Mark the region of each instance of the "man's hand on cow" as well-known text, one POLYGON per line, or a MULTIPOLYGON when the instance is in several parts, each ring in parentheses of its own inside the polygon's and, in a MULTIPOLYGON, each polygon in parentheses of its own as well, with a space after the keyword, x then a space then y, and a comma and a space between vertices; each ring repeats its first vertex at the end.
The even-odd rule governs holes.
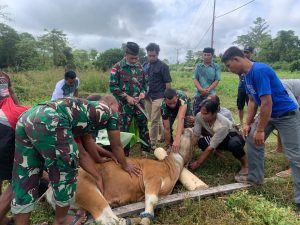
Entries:
POLYGON ((138 176, 142 174, 142 173, 141 169, 136 166, 133 164, 127 163, 126 165, 122 167, 123 169, 124 170, 130 174, 131 177, 133 173, 135 175, 138 176))
POLYGON ((134 98, 128 95, 127 95, 126 99, 127 101, 130 105, 134 105, 136 102, 134 98))
POLYGON ((139 100, 146 98, 145 97, 145 93, 140 93, 139 96, 139 100))
POLYGON ((172 145, 172 151, 176 153, 180 152, 179 151, 180 145, 180 139, 176 140, 178 139, 175 139, 172 145))
POLYGON ((100 161, 98 162, 100 163, 104 163, 110 161, 114 160, 113 159, 108 157, 101 157, 100 161))
MULTIPOLYGON (((112 152, 108 152, 107 154, 109 155, 109 159, 112 160, 117 164, 118 164, 118 160, 117 159, 113 154, 112 152)), ((108 161, 109 161, 109 160, 108 159, 108 161)))
POLYGON ((188 167, 189 169, 193 170, 197 169, 200 165, 199 165, 198 161, 193 161, 195 162, 191 162, 188 167))

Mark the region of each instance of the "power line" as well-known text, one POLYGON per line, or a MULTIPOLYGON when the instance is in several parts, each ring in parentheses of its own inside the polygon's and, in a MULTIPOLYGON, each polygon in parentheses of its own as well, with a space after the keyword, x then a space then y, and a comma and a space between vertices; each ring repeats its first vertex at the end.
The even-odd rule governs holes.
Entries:
MULTIPOLYGON (((235 11, 255 1, 256 0, 252 0, 238 7, 223 14, 215 17, 215 19, 222 17, 235 11)), ((212 26, 213 24, 212 22, 201 38, 199 42, 196 46, 195 49, 199 48, 198 47, 201 43, 203 39, 206 35, 212 26)))
POLYGON ((199 42, 196 46, 195 48, 196 50, 201 43, 203 39, 208 32, 212 26, 212 22, 201 38, 199 42))
POLYGON ((253 1, 250 1, 236 8, 221 15, 215 17, 215 18, 219 18, 224 16, 237 10, 255 1, 256 0, 251 0, 253 1))

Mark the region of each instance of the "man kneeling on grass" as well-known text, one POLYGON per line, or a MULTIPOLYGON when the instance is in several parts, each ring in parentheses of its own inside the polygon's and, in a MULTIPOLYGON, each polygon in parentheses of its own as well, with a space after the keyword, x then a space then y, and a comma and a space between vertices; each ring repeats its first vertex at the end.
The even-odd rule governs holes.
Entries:
POLYGON ((193 170, 197 168, 203 164, 210 154, 221 149, 226 150, 232 152, 233 156, 239 160, 241 164, 241 168, 238 174, 247 174, 248 170, 246 158, 244 149, 243 149, 245 142, 242 136, 235 127, 232 122, 218 112, 220 106, 218 102, 219 101, 207 99, 202 102, 200 110, 200 113, 198 113, 195 120, 195 124, 193 130, 193 138, 192 140, 194 145, 198 145, 203 152, 197 160, 190 164, 190 168, 193 170))

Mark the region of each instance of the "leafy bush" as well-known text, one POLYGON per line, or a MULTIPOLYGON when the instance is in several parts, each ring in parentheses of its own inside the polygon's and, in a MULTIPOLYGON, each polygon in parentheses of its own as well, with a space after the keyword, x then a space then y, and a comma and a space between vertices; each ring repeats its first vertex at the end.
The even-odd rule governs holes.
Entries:
POLYGON ((289 69, 291 72, 297 71, 300 71, 300 60, 297 60, 293 61, 291 64, 290 62, 289 69))
POLYGON ((277 61, 279 62, 270 63, 270 66, 275 70, 289 70, 289 64, 287 62, 283 61, 277 61))

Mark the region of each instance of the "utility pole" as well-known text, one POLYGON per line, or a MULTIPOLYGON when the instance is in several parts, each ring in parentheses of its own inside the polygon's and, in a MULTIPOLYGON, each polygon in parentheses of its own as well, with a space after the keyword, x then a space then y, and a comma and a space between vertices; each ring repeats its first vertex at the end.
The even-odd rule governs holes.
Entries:
POLYGON ((211 43, 211 48, 213 48, 214 38, 214 31, 215 17, 215 12, 216 0, 214 0, 213 12, 212 27, 211 43))
POLYGON ((179 48, 176 48, 177 58, 177 66, 179 63, 179 48))

